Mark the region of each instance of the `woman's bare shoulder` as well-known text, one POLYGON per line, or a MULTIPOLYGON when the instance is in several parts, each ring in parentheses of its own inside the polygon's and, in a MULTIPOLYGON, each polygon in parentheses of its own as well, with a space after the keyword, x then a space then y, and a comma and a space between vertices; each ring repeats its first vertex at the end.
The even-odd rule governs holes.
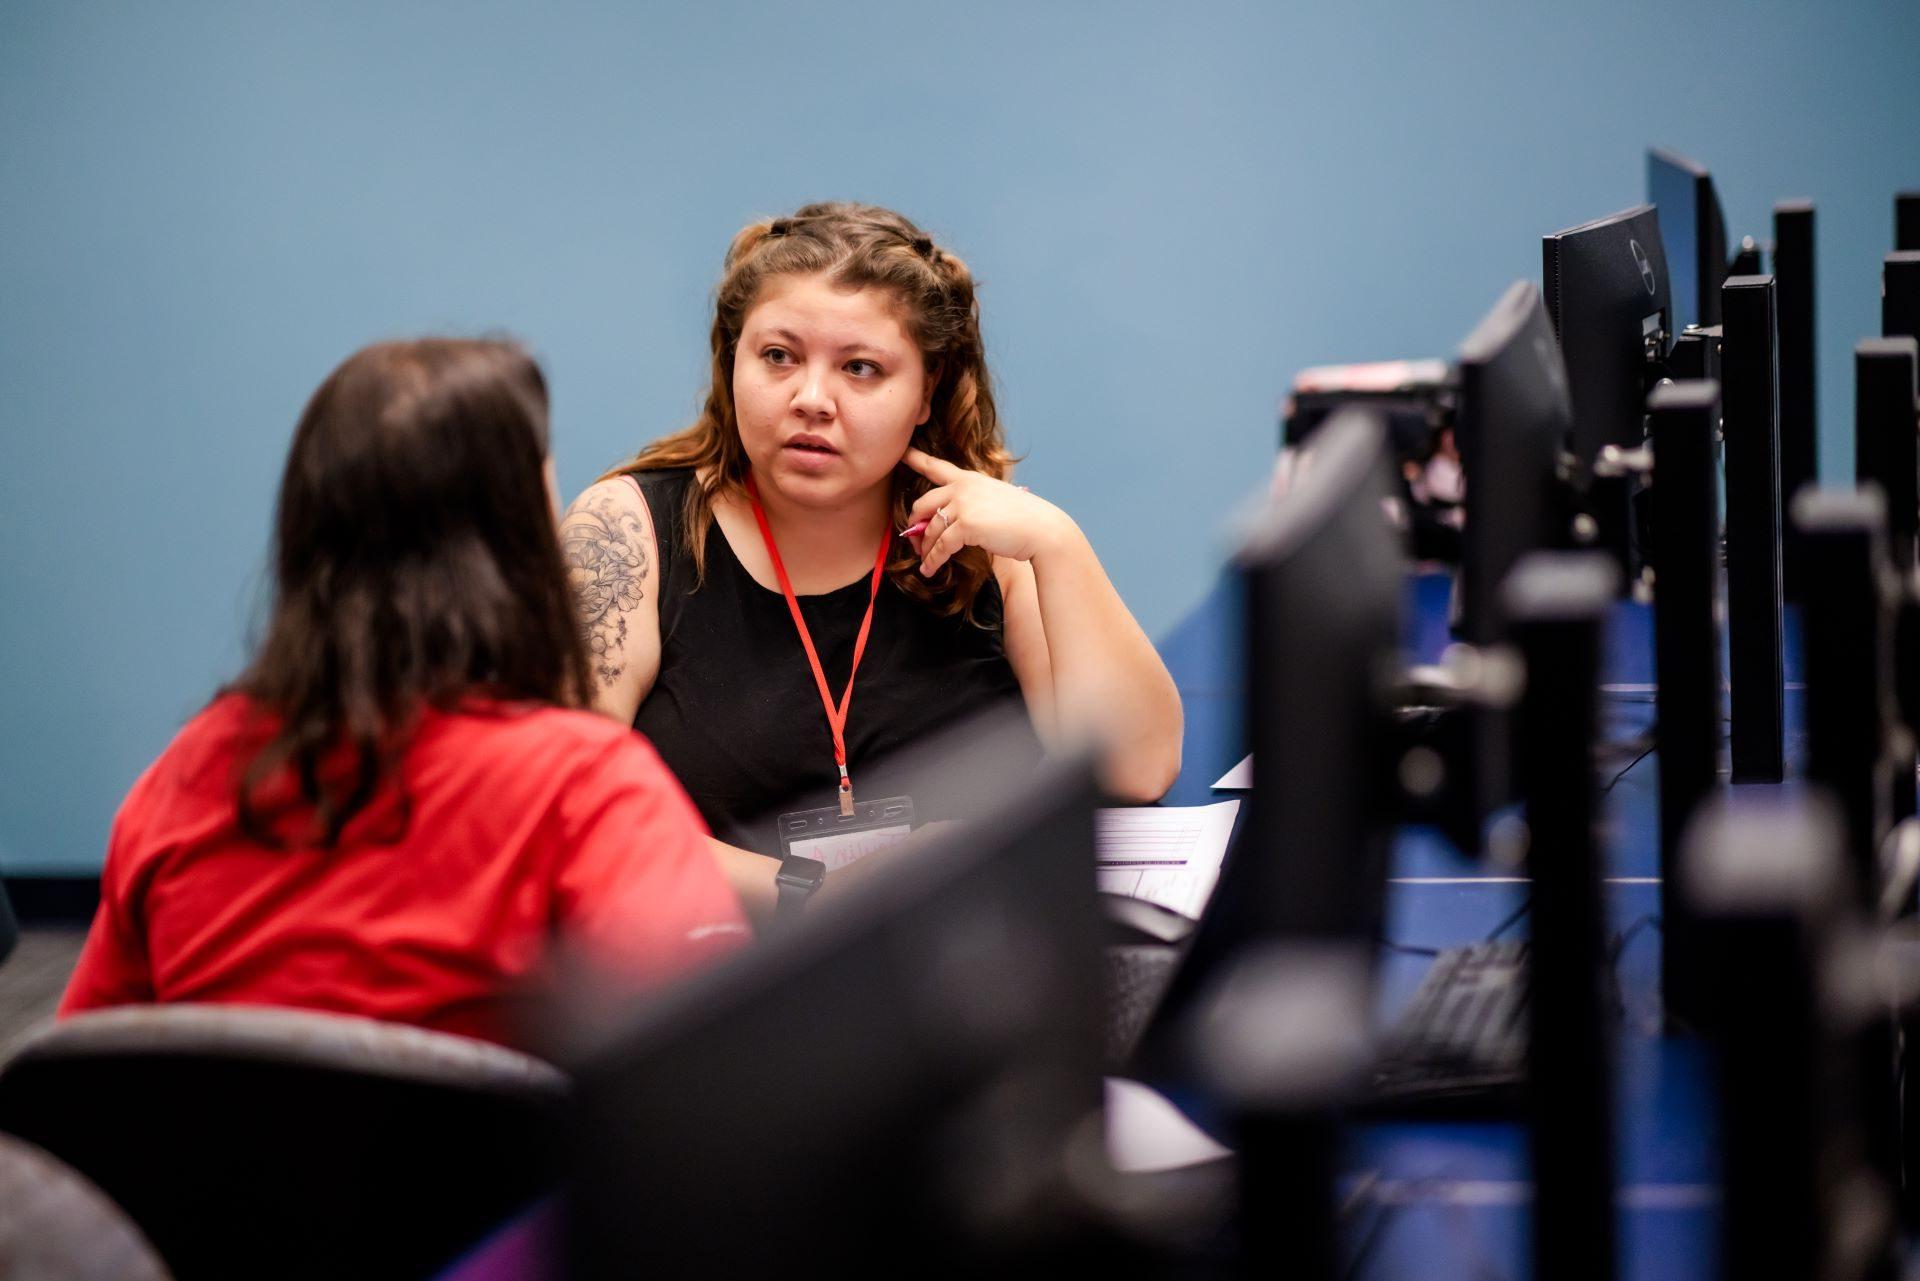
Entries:
POLYGON ((650 512, 640 484, 633 475, 623 474, 599 480, 585 489, 568 507, 563 517, 563 528, 577 517, 601 521, 629 514, 636 516, 644 523, 650 523, 650 512))

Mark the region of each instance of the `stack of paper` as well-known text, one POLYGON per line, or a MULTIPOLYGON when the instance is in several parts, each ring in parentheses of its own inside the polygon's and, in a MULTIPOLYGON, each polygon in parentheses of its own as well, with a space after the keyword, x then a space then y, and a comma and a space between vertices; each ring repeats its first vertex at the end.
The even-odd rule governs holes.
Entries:
POLYGON ((1183 1168, 1228 1157, 1232 1153, 1199 1128, 1162 1095, 1137 1081, 1109 1076, 1105 1081, 1108 1154, 1115 1168, 1124 1173, 1145 1173, 1183 1168))
POLYGON ((1156 807, 1101 809, 1096 816, 1098 889, 1149 901, 1197 920, 1216 885, 1240 803, 1233 800, 1200 807, 1156 807))
POLYGON ((1251 790, 1253 786, 1252 757, 1250 753, 1212 784, 1212 790, 1251 790))

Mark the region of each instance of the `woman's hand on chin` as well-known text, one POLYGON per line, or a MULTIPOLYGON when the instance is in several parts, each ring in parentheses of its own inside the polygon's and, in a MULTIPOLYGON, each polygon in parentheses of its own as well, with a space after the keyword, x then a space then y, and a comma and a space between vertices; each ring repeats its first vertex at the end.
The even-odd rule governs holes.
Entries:
POLYGON ((994 556, 1028 562, 1078 532, 1065 512, 1024 489, 979 472, 973 472, 909 446, 902 462, 935 485, 915 503, 908 516, 909 526, 925 522, 925 530, 911 539, 924 575, 934 575, 945 562, 967 546, 977 546, 994 556))

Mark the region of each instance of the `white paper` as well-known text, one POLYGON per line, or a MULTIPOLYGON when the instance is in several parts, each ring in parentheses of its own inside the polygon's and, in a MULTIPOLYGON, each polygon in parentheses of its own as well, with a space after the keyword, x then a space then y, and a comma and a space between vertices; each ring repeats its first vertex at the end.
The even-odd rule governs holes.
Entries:
POLYGON ((1213 790, 1250 790, 1253 786, 1252 762, 1253 758, 1250 753, 1211 785, 1213 790))
POLYGON ((1230 1152, 1194 1124, 1166 1098, 1143 1084, 1124 1078, 1108 1077, 1105 1082, 1107 1146, 1110 1162, 1121 1173, 1141 1173, 1177 1169, 1230 1156, 1230 1152))
POLYGON ((1154 807, 1101 809, 1096 814, 1098 889, 1145 900, 1197 920, 1216 884, 1241 801, 1231 800, 1200 807, 1154 807))

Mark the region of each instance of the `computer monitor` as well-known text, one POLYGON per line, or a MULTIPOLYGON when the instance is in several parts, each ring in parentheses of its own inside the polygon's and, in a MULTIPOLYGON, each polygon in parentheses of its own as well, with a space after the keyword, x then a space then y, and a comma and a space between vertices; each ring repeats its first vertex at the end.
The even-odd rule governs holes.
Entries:
POLYGON ((1676 335, 1690 325, 1709 326, 1720 323, 1720 289, 1727 275, 1728 249, 1724 218, 1710 173, 1703 165, 1663 148, 1651 148, 1647 153, 1647 199, 1655 206, 1662 240, 1667 257, 1673 293, 1672 332, 1676 335))
POLYGON ((1538 289, 1527 281, 1515 281, 1464 341, 1458 357, 1459 399, 1455 433, 1465 476, 1467 497, 1459 636, 1473 645, 1491 645, 1506 638, 1500 586, 1514 564, 1529 552, 1553 548, 1565 543, 1564 508, 1557 498, 1560 458, 1570 443, 1572 416, 1567 371, 1538 289))
POLYGON ((1575 452, 1581 464, 1589 467, 1607 444, 1637 448, 1644 439, 1644 398, 1654 381, 1674 329, 1666 259, 1656 210, 1648 203, 1543 237, 1544 298, 1566 363, 1573 410, 1575 452))
POLYGON ((1899 251, 1920 251, 1920 190, 1909 190, 1897 193, 1895 201, 1895 237, 1894 250, 1899 251))
POLYGON ((1297 372, 1282 406, 1282 447, 1297 447, 1308 443, 1314 431, 1341 409, 1360 404, 1383 415, 1397 457, 1425 461, 1444 417, 1449 372, 1445 360, 1428 358, 1313 366, 1297 372))
POLYGON ((1072 1271, 1084 1246, 1068 1176, 1070 1158, 1100 1157, 1101 1049, 1100 919, 1095 898, 1094 810, 1100 799, 1090 760, 1074 754, 1027 769, 1027 754, 1008 750, 1026 727, 997 722, 925 750, 928 775, 967 778, 981 817, 962 828, 919 835, 840 902, 822 901, 798 924, 622 1018, 581 1014, 558 1057, 576 1076, 567 1210, 569 1275, 853 1276, 937 1260, 941 1272, 1072 1271))
POLYGON ((1272 940, 1372 941, 1382 928, 1390 838, 1396 822, 1391 697, 1399 666, 1400 609, 1406 574, 1396 535, 1382 513, 1392 482, 1385 426, 1368 410, 1349 409, 1337 415, 1318 431, 1290 490, 1263 509, 1235 557, 1244 606, 1246 726, 1253 751, 1254 786, 1244 830, 1224 863, 1217 887, 1187 943, 1148 1033, 1174 1019, 1225 961, 1249 942, 1272 940))
MULTIPOLYGON (((1455 630, 1460 639, 1483 650, 1509 640, 1501 586, 1514 565, 1527 554, 1566 545, 1571 500, 1558 472, 1572 426, 1566 371, 1537 287, 1521 280, 1512 285, 1466 339, 1458 355, 1456 437, 1463 465, 1466 502, 1455 630)), ((1444 740, 1448 780, 1442 796, 1413 818, 1434 823, 1466 855, 1481 850, 1486 826, 1498 808, 1512 800, 1512 718, 1505 709, 1475 701, 1446 713, 1459 722, 1460 733, 1444 740)))

